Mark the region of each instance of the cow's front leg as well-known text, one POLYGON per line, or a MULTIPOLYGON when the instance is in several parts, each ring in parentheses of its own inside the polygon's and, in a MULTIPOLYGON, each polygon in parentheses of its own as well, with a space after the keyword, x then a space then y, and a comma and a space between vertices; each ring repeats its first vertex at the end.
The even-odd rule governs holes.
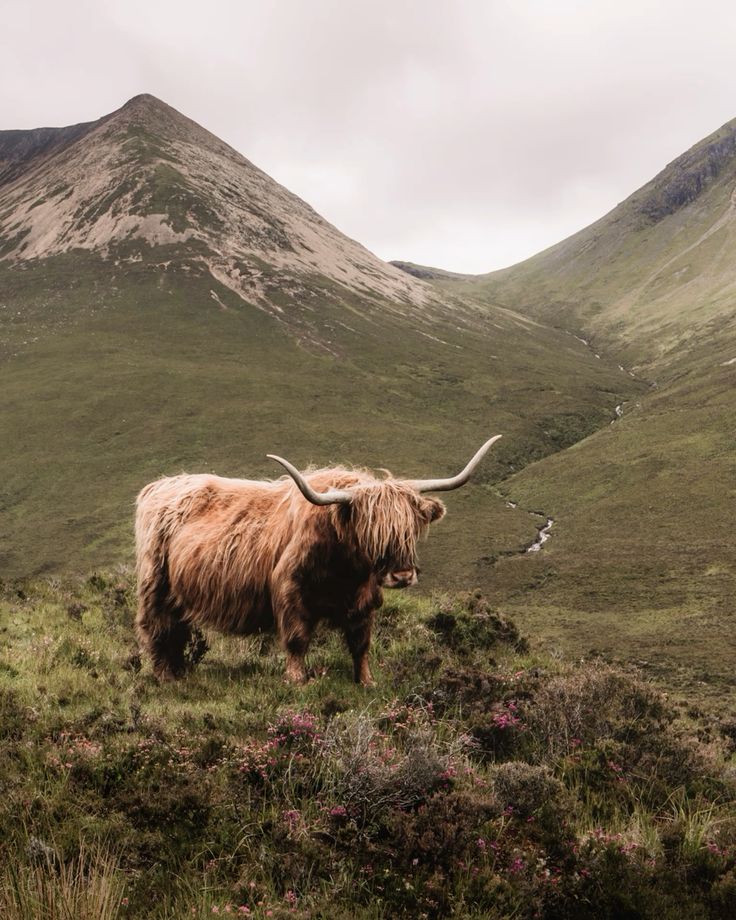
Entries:
POLYGON ((375 687, 375 682, 372 676, 368 660, 373 620, 373 612, 371 611, 357 619, 350 618, 343 629, 348 648, 352 656, 355 682, 367 687, 375 687))
POLYGON ((272 600, 274 613, 281 642, 286 652, 286 662, 285 681, 293 683, 305 683, 307 678, 305 659, 311 639, 314 625, 301 597, 301 589, 295 580, 285 579, 279 583, 278 589, 273 592, 272 600))
POLYGON ((368 687, 375 686, 368 660, 375 610, 383 604, 383 595, 378 577, 373 575, 359 588, 354 601, 353 608, 348 615, 343 629, 347 645, 352 656, 355 682, 368 687))

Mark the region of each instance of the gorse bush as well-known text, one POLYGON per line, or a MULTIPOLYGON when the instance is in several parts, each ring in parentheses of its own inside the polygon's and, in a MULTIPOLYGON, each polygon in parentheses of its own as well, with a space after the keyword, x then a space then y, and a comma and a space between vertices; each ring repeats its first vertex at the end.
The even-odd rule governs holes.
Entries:
POLYGON ((464 747, 464 739, 456 737, 444 742, 439 741, 436 731, 422 710, 418 716, 408 709, 404 713, 410 719, 410 723, 393 722, 394 728, 404 727, 405 731, 381 731, 367 714, 341 714, 332 720, 325 734, 322 747, 324 762, 324 790, 333 803, 333 814, 343 808, 345 815, 359 822, 362 827, 369 826, 390 809, 408 810, 425 801, 455 775, 464 747))
POLYGON ((661 737, 673 716, 660 695, 650 687, 618 669, 595 659, 585 667, 570 673, 552 677, 543 684, 533 698, 533 706, 529 707, 527 724, 537 757, 543 760, 552 760, 608 737, 627 743, 635 743, 648 736, 661 737))
POLYGON ((278 650, 259 639, 200 637, 201 661, 178 683, 159 686, 145 663, 132 666, 132 587, 121 574, 96 577, 76 589, 51 584, 4 592, 0 654, 0 915, 20 918, 93 917, 176 918, 219 915, 319 918, 361 917, 620 918, 730 918, 736 915, 736 820, 730 739, 705 722, 684 721, 664 698, 636 676, 597 660, 572 666, 530 655, 515 626, 475 595, 434 603, 395 595, 374 646, 376 690, 356 688, 337 635, 328 632, 314 644, 313 665, 321 677, 300 688, 283 684, 278 650))
POLYGON ((572 804, 572 800, 561 781, 552 774, 548 767, 529 764, 524 762, 508 761, 493 768, 490 773, 493 792, 504 811, 525 818, 533 817, 550 804, 561 809, 572 804))

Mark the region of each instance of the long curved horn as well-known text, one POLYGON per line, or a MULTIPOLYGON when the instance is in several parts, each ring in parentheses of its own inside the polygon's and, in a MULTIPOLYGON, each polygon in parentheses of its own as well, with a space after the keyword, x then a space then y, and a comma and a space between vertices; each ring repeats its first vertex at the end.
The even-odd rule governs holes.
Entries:
POLYGON ((353 499, 351 494, 348 490, 329 489, 325 492, 316 492, 307 482, 299 471, 290 463, 286 460, 276 455, 268 454, 267 457, 274 460, 283 466, 294 481, 306 499, 316 505, 327 505, 337 503, 348 503, 353 499))
POLYGON ((496 435, 484 443, 461 472, 454 477, 446 479, 426 480, 411 480, 405 481, 420 493, 433 491, 447 491, 457 489, 467 482, 491 446, 503 436, 496 435))

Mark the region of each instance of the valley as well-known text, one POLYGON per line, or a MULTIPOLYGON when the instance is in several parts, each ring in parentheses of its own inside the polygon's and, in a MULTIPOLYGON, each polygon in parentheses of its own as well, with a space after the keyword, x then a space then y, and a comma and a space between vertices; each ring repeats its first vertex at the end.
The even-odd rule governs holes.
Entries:
POLYGON ((424 593, 478 586, 548 648, 572 655, 595 653, 640 663, 658 679, 724 707, 733 681, 732 633, 736 568, 730 546, 736 449, 734 253, 735 122, 715 132, 591 227, 517 266, 487 275, 469 276, 377 259, 222 141, 152 96, 138 96, 110 115, 72 128, 0 133, 0 356, 4 388, 0 411, 4 442, 0 496, 0 575, 4 580, 130 564, 132 507, 136 492, 152 478, 185 470, 254 477, 277 476, 265 454, 276 450, 303 468, 339 463, 389 468, 399 476, 450 475, 491 434, 505 435, 471 486, 447 496, 449 514, 422 551, 424 593), (528 553, 548 519, 554 522, 540 551, 528 553))

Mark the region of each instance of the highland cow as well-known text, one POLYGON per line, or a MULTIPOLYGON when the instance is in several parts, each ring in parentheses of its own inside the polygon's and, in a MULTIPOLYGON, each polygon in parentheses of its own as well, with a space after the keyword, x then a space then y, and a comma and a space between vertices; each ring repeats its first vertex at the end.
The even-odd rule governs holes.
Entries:
POLYGON ((324 469, 303 475, 287 461, 270 454, 290 475, 275 481, 229 479, 207 474, 166 477, 144 487, 137 499, 136 530, 138 593, 137 632, 141 646, 151 654, 155 674, 162 680, 179 677, 185 670, 185 652, 193 627, 210 627, 226 633, 241 635, 275 629, 287 654, 286 680, 306 680, 305 656, 315 627, 321 619, 342 631, 353 660, 355 682, 372 685, 368 655, 374 612, 383 604, 382 588, 403 588, 418 582, 416 545, 419 537, 446 512, 443 503, 422 493, 451 490, 465 483, 499 435, 486 442, 457 477, 440 480, 379 479, 366 470, 324 469))

